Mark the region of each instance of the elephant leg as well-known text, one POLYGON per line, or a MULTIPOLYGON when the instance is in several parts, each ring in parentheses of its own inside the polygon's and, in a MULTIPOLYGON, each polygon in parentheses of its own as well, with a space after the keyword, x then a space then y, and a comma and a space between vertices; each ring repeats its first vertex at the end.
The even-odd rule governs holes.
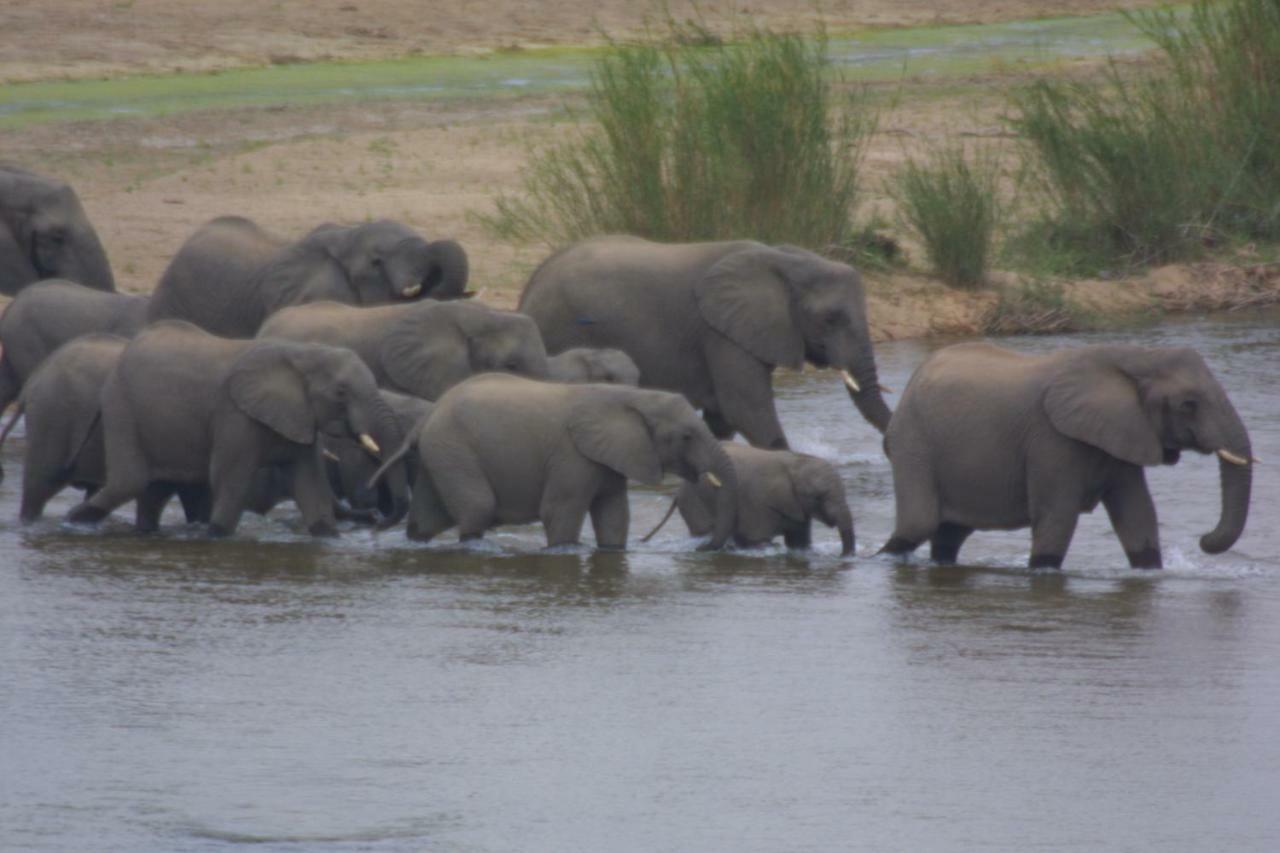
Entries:
POLYGON ((24 462, 23 477, 23 485, 19 517, 21 522, 30 523, 40 518, 48 501, 64 488, 69 482, 64 476, 48 476, 45 472, 51 469, 33 464, 30 453, 24 462))
POLYGON ((930 557, 933 562, 941 564, 955 564, 962 545, 973 532, 974 528, 948 522, 943 522, 938 525, 935 533, 930 542, 930 557))
POLYGON ((1078 503, 1068 507, 1062 506, 1035 516, 1032 526, 1032 546, 1028 566, 1033 569, 1047 568, 1060 569, 1079 519, 1078 503))
POLYGON ((896 459, 893 468, 896 518, 894 532, 880 552, 901 556, 909 555, 924 542, 933 538, 939 526, 938 498, 933 483, 933 470, 924 459, 907 459, 904 453, 901 458, 896 459))
POLYGON ((493 524, 496 515, 497 501, 496 496, 473 450, 455 445, 447 448, 439 447, 433 458, 448 459, 449 469, 445 480, 441 479, 437 471, 430 472, 448 510, 449 515, 456 520, 460 540, 465 541, 480 539, 493 524))
POLYGON ((714 335, 708 342, 704 350, 712 380, 719 414, 726 425, 741 432, 751 445, 768 449, 787 449, 788 444, 777 414, 772 388, 772 369, 724 336, 714 335))
POLYGON ((160 518, 165 507, 178 490, 178 486, 172 483, 158 482, 152 482, 147 484, 142 493, 138 497, 135 504, 135 530, 140 533, 153 533, 158 531, 160 518))
POLYGON ((811 546, 811 519, 807 519, 803 522, 795 525, 789 525, 783 532, 785 545, 790 549, 805 550, 811 546))
POLYGON ((407 537, 412 540, 426 542, 448 529, 454 526, 455 522, 437 491, 428 472, 419 469, 412 491, 407 529, 407 537))
POLYGON ((1137 569, 1158 569, 1162 567, 1156 511, 1145 478, 1145 473, 1141 466, 1122 464, 1119 473, 1112 479, 1103 495, 1103 502, 1114 529, 1128 558, 1131 567, 1137 569))
POLYGON ((210 467, 212 502, 208 531, 210 537, 223 537, 231 535, 235 530, 251 495, 255 474, 259 466, 259 455, 255 452, 247 452, 230 446, 230 441, 215 444, 210 467))
POLYGON ((337 531, 334 510, 334 498, 329 486, 328 476, 317 453, 306 453, 293 464, 292 495, 302 515, 304 526, 314 536, 337 536, 337 531))
MULTIPOLYGON (((599 490, 604 484, 590 483, 577 466, 570 466, 566 471, 564 467, 552 472, 544 489, 540 504, 539 513, 546 535, 548 547, 576 544, 580 541, 581 529, 589 510, 599 496, 599 490)), ((626 545, 624 528, 622 545, 626 545)))
POLYGON ((201 523, 207 523, 211 515, 211 495, 209 487, 203 484, 182 484, 177 487, 176 493, 183 508, 186 521, 190 524, 201 523))
POLYGON ((1041 460, 1031 454, 1027 465, 1029 514, 1032 531, 1032 546, 1028 564, 1030 568, 1060 568, 1074 533, 1084 501, 1084 485, 1077 465, 1060 459, 1041 460))
POLYGON ((732 425, 726 421, 723 415, 719 411, 711 409, 705 409, 703 413, 703 420, 712 433, 715 438, 722 441, 731 439, 735 436, 736 431, 732 425))
POLYGON ((629 527, 629 504, 626 480, 619 477, 617 483, 608 485, 597 493, 590 506, 592 525, 596 538, 598 548, 610 550, 625 550, 629 527))

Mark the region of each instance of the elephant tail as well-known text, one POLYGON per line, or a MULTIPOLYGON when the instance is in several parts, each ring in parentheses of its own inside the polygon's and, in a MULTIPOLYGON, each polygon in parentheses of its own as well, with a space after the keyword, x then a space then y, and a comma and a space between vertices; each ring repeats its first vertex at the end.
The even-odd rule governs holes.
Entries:
POLYGON ((369 478, 366 484, 366 488, 375 489, 380 480, 390 471, 392 467, 400 463, 418 439, 418 433, 416 429, 407 433, 401 444, 396 451, 386 458, 381 465, 369 478))
POLYGON ((677 508, 678 500, 678 494, 673 497, 669 507, 662 518, 653 529, 640 540, 642 543, 646 543, 652 539, 666 524, 674 513, 677 508))

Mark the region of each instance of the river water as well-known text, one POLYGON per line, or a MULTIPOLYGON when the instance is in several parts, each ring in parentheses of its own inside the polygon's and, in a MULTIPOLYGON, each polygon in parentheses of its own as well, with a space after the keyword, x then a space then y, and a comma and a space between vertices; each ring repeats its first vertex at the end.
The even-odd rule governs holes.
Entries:
MULTIPOLYGON (((1216 461, 1198 455, 1151 474, 1169 569, 1131 572, 1101 510, 1081 522, 1063 572, 1026 572, 1027 533, 974 534, 957 569, 893 563, 873 554, 892 529, 891 476, 873 431, 856 417, 835 377, 809 373, 780 381, 780 410, 794 445, 837 462, 848 486, 860 535, 857 559, 840 561, 835 533, 817 527, 815 553, 696 554, 677 518, 650 544, 623 554, 543 553, 539 528, 511 528, 466 551, 448 541, 421 548, 392 533, 347 532, 339 542, 315 543, 291 531, 292 511, 249 521, 232 541, 206 542, 171 516, 167 533, 138 539, 121 520, 98 535, 65 529, 55 520, 22 529, 15 524, 20 439, 4 451, 9 478, 0 488, 0 850, 327 851, 1280 850, 1280 532, 1275 523, 1279 481, 1271 464, 1257 471, 1251 524, 1235 550, 1210 558, 1196 544, 1218 513, 1216 461)), ((1142 332, 1004 341, 1020 351, 1118 340, 1197 347, 1235 400, 1264 462, 1280 464, 1276 369, 1280 361, 1280 314, 1165 324, 1142 332)), ((884 382, 900 390, 932 344, 903 342, 877 348, 884 382)), ((664 510, 670 487, 633 491, 633 539, 664 510)), ((73 502, 69 492, 50 506, 55 519, 73 502)))

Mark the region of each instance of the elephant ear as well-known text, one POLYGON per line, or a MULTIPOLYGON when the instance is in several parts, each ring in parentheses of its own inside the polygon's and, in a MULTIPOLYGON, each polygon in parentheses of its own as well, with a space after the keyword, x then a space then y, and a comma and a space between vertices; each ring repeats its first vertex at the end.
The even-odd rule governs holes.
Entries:
POLYGON ((383 339, 379 356, 382 369, 398 390, 429 400, 436 400, 448 389, 469 376, 471 369, 468 340, 462 329, 436 304, 424 302, 419 304, 393 324, 383 339))
POLYGON ((1111 367, 1087 366, 1076 362, 1058 373, 1053 379, 1044 397, 1043 405, 1053 425, 1061 434, 1101 449, 1110 455, 1135 465, 1148 466, 1161 464, 1163 456, 1161 441, 1148 419, 1141 403, 1136 386, 1123 372, 1111 367))
POLYGON ((316 436, 315 419, 310 406, 302 373, 296 368, 289 355, 290 345, 274 342, 259 342, 250 346, 233 363, 228 380, 229 393, 233 402, 244 414, 265 425, 289 440, 301 444, 313 444, 316 436))
POLYGON ((39 278, 27 251, 4 224, 0 221, 0 292, 11 294, 39 278))
POLYGON ((568 431, 575 447, 586 457, 615 471, 632 480, 651 485, 661 481, 662 468, 647 422, 642 414, 621 396, 601 393, 599 388, 591 388, 578 395, 569 412, 568 431))
POLYGON ((694 286, 694 293, 700 314, 709 325, 766 364, 796 368, 803 366, 804 342, 793 316, 791 286, 784 274, 786 256, 772 248, 761 246, 733 252, 714 264, 694 286))

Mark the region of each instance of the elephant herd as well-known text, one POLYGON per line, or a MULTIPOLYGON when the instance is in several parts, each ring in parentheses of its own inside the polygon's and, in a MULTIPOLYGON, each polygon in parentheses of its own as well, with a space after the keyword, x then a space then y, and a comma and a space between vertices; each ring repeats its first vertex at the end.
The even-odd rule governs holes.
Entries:
POLYGON ((406 520, 409 538, 425 542, 452 528, 466 541, 500 525, 541 521, 548 546, 576 543, 589 514, 598 548, 625 548, 629 525, 628 481, 654 484, 670 473, 684 480, 673 505, 705 549, 764 544, 781 535, 789 548, 808 547, 812 519, 837 529, 844 555, 855 551, 854 523, 840 476, 828 461, 790 451, 771 391, 776 367, 837 370, 857 411, 881 433, 893 471, 897 518, 884 552, 906 555, 928 540, 933 560, 953 563, 973 530, 1032 528, 1031 566, 1059 568, 1080 514, 1103 504, 1132 567, 1161 566, 1157 522, 1143 467, 1176 462, 1182 449, 1219 455, 1222 479, 1221 520, 1200 542, 1209 554, 1229 549, 1242 533, 1248 513, 1254 460, 1247 430, 1205 362, 1192 350, 1116 346, 1075 348, 1032 358, 979 342, 942 348, 920 365, 891 413, 877 375, 861 278, 853 268, 802 249, 744 241, 666 245, 624 235, 588 239, 556 252, 533 272, 512 312, 471 300, 467 254, 455 240, 428 240, 398 221, 320 225, 296 242, 281 240, 244 217, 222 217, 205 224, 179 248, 150 297, 117 294, 104 250, 69 185, 0 163, 0 291, 16 296, 0 318, 0 408, 18 403, 0 443, 22 415, 27 423, 20 518, 34 521, 54 494, 70 484, 86 492, 67 520, 91 525, 131 501, 138 531, 154 531, 172 497, 214 536, 231 534, 245 511, 263 513, 292 498, 309 533, 330 536, 341 518, 389 527, 406 520))

